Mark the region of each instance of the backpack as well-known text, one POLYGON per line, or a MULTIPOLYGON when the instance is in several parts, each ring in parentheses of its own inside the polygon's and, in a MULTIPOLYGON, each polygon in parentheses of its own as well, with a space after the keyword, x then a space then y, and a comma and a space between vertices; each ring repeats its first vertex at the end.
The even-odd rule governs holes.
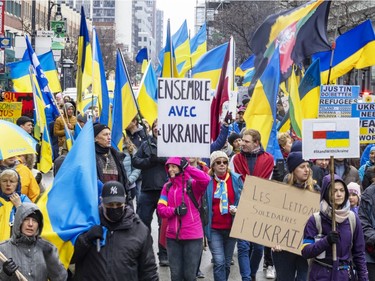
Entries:
MULTIPOLYGON (((192 188, 192 180, 190 177, 187 182, 187 184, 186 188, 187 194, 199 212, 201 221, 203 226, 206 226, 208 223, 208 207, 206 197, 203 195, 200 200, 200 203, 198 203, 193 193, 192 188)), ((168 182, 166 188, 167 193, 168 193, 171 186, 172 186, 172 182, 168 182)))

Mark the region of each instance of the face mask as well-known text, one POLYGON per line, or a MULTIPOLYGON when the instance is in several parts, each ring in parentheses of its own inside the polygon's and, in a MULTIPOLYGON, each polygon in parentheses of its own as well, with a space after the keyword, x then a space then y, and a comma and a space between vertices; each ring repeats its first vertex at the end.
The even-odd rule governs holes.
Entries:
POLYGON ((110 220, 114 222, 120 221, 124 214, 124 207, 119 207, 117 208, 106 208, 106 214, 109 220, 110 220))

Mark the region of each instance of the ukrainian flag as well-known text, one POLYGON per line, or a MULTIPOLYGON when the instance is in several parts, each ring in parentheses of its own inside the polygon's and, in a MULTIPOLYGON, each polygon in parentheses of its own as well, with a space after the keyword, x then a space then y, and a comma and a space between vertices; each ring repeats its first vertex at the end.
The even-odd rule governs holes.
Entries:
POLYGON ((336 40, 336 46, 333 55, 332 67, 330 77, 330 81, 327 81, 330 66, 332 51, 323 52, 317 53, 313 55, 313 60, 320 59, 321 75, 322 82, 328 84, 347 73, 354 68, 359 69, 374 65, 375 65, 375 36, 371 21, 372 20, 366 20, 366 21, 341 35, 336 40))
POLYGON ((198 79, 209 79, 211 82, 211 89, 216 89, 220 78, 221 72, 223 65, 226 52, 228 47, 228 43, 225 43, 209 51, 202 56, 196 64, 192 71, 192 77, 198 79))
POLYGON ((93 78, 92 89, 93 95, 98 97, 98 103, 100 115, 100 123, 107 125, 109 124, 109 98, 105 72, 99 41, 97 35, 96 29, 94 27, 93 32, 93 66, 92 70, 93 78))
POLYGON ((98 206, 98 194, 95 153, 94 140, 94 135, 92 121, 89 120, 82 130, 72 150, 68 154, 54 180, 52 187, 44 193, 37 203, 44 217, 44 225, 42 237, 55 245, 58 250, 60 260, 67 269, 74 252, 74 245, 76 240, 79 235, 87 231, 94 225, 100 225, 98 206), (85 161, 81 161, 84 157, 85 161))
POLYGON ((255 55, 252 55, 238 67, 237 68, 235 72, 236 77, 237 76, 244 77, 242 82, 243 86, 247 87, 250 86, 251 81, 254 75, 255 71, 254 62, 255 64, 255 55))
POLYGON ((169 78, 178 77, 178 72, 177 68, 175 55, 171 37, 170 28, 170 20, 168 19, 167 27, 166 44, 164 49, 163 60, 162 69, 161 73, 163 78, 169 78))
POLYGON ((156 75, 150 61, 148 64, 146 71, 142 79, 139 90, 137 99, 142 116, 146 119, 149 124, 153 123, 157 117, 158 113, 157 108, 157 80, 156 75))
MULTIPOLYGON (((8 65, 10 72, 10 77, 13 83, 13 88, 15 92, 32 92, 32 86, 30 81, 29 70, 30 60, 28 54, 23 60, 16 62, 6 64, 8 65)), ((48 79, 50 90, 54 93, 61 92, 61 87, 57 71, 53 57, 52 50, 46 53, 38 56, 38 59, 46 77, 48 79)))
POLYGON ((77 70, 76 82, 77 86, 77 111, 82 112, 83 109, 82 104, 83 94, 86 89, 92 84, 92 54, 91 47, 88 30, 86 22, 85 14, 83 6, 81 8, 81 13, 80 32, 78 40, 78 47, 77 70))
POLYGON ((177 31, 172 37, 172 42, 174 50, 179 77, 184 77, 186 72, 182 71, 185 64, 190 58, 190 42, 188 33, 187 22, 185 19, 183 23, 181 26, 177 31))
POLYGON ((123 132, 134 118, 137 114, 137 108, 133 96, 127 73, 125 67, 124 63, 122 60, 121 55, 118 50, 117 55, 116 64, 115 85, 113 105, 113 118, 112 131, 111 138, 112 146, 116 148, 120 151, 122 151, 123 141, 123 132))
POLYGON ((270 143, 275 150, 276 148, 274 142, 276 138, 276 104, 280 81, 280 63, 278 50, 276 50, 270 61, 270 62, 260 78, 257 82, 254 89, 253 95, 247 108, 244 114, 244 118, 246 122, 246 127, 258 130, 262 137, 262 145, 269 152, 268 144, 270 143), (274 136, 271 136, 273 132, 274 136))
POLYGON ((201 56, 207 52, 207 36, 206 23, 204 23, 201 27, 197 33, 190 41, 190 59, 186 61, 181 72, 185 73, 193 68, 201 57, 201 56))

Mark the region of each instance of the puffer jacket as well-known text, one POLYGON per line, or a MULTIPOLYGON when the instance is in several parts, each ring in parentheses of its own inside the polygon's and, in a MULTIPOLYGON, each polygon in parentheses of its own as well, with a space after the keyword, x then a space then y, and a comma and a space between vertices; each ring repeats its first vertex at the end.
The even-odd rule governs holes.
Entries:
MULTIPOLYGON (((26 277, 28 281, 63 281, 67 280, 67 272, 59 260, 57 249, 49 242, 39 237, 39 235, 43 228, 43 222, 39 226, 39 234, 32 239, 25 236, 20 231, 22 223, 26 217, 33 213, 39 214, 42 218, 42 214, 36 205, 32 203, 23 203, 16 211, 14 226, 12 230, 12 238, 0 244, 0 251, 8 258, 12 258, 15 263, 19 266, 18 270, 26 277)), ((0 280, 7 281, 15 281, 19 279, 15 275, 9 276, 3 271, 2 263, 0 263, 0 280)))
MULTIPOLYGON (((325 251, 325 259, 315 259, 311 264, 309 276, 310 281, 331 280, 350 281, 349 271, 346 267, 353 263, 356 268, 358 277, 358 281, 364 281, 368 280, 368 276, 364 254, 365 246, 363 233, 361 223, 357 215, 355 215, 356 222, 354 231, 352 236, 349 219, 347 218, 342 222, 337 224, 336 230, 339 232, 340 236, 338 243, 336 244, 338 265, 343 269, 333 271, 332 269, 318 262, 331 265, 333 264, 332 257, 332 247, 328 241, 327 236, 332 230, 332 219, 320 210, 322 233, 323 237, 319 240, 315 241, 316 236, 319 234, 316 226, 316 222, 313 215, 309 218, 304 230, 304 236, 302 252, 302 256, 307 259, 315 258, 320 254, 325 251)), ((321 193, 321 201, 326 200, 330 189, 330 174, 323 178, 321 193)), ((335 175, 335 182, 343 182, 346 193, 345 199, 342 205, 347 207, 349 193, 346 185, 341 178, 335 175)))
POLYGON ((152 239, 148 229, 130 207, 126 205, 125 214, 119 223, 109 223, 103 214, 103 209, 99 208, 101 225, 107 229, 105 237, 105 245, 101 247, 100 252, 97 253, 96 244, 90 242, 87 238, 87 232, 80 235, 77 239, 75 245, 75 251, 71 262, 75 264, 76 270, 74 280, 85 281, 101 281, 105 280, 118 281, 128 280, 141 281, 158 281, 159 279, 154 255, 152 245, 152 239))
MULTIPOLYGON (((203 237, 203 230, 199 212, 186 192, 186 187, 188 179, 191 178, 192 190, 197 202, 199 202, 205 191, 209 182, 210 178, 206 173, 195 167, 188 165, 185 170, 169 180, 164 186, 161 193, 157 208, 157 211, 160 216, 168 219, 168 226, 166 236, 167 238, 183 240, 199 239, 203 237), (175 209, 176 208, 181 205, 183 200, 187 207, 187 214, 183 216, 179 216, 174 213, 175 209)), ((166 163, 166 169, 168 169, 168 164, 173 164, 180 166, 180 157, 171 157, 166 163)))

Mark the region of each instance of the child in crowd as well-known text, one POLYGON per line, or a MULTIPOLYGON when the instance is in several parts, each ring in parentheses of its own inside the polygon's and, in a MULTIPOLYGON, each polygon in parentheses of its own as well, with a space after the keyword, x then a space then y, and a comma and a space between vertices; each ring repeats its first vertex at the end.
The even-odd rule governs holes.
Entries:
POLYGON ((350 182, 348 185, 350 207, 350 209, 357 214, 358 214, 358 210, 360 201, 361 193, 360 185, 354 182, 350 182))

